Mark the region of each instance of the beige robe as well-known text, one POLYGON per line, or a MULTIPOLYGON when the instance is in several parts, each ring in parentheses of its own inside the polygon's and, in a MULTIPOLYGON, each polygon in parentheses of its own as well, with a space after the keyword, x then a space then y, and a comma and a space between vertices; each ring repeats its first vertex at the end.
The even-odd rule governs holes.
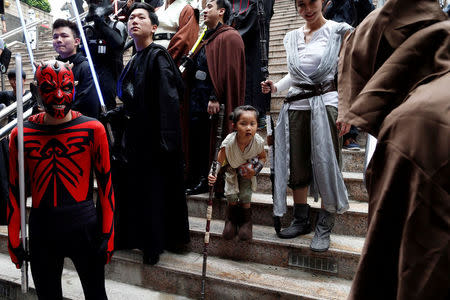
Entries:
POLYGON ((383 8, 373 11, 348 38, 342 50, 339 66, 339 120, 348 122, 374 135, 378 140, 377 147, 366 174, 366 182, 369 195, 369 227, 361 259, 349 299, 449 299, 450 293, 450 165, 450 24, 435 0, 388 0, 383 8))
MULTIPOLYGON (((225 148, 226 158, 226 163, 230 166, 227 166, 225 173, 225 195, 239 194, 239 184, 238 175, 236 169, 241 165, 247 162, 251 159, 256 157, 264 151, 264 145, 265 141, 260 135, 256 133, 250 144, 242 152, 237 143, 236 132, 232 132, 225 138, 221 145, 221 148, 225 148)), ((252 191, 256 192, 257 187, 257 183, 256 176, 251 177, 252 187, 252 191)))

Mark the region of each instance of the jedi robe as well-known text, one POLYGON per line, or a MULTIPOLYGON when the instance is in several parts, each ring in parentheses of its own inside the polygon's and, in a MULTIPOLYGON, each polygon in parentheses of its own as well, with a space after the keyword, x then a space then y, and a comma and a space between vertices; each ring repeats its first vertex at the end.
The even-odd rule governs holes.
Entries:
MULTIPOLYGON (((244 104, 245 94, 245 78, 246 74, 245 55, 243 40, 237 31, 233 28, 227 25, 222 25, 206 40, 201 43, 197 50, 204 46, 206 53, 208 65, 208 69, 217 99, 221 104, 225 104, 225 116, 229 116, 236 107, 244 104)), ((224 137, 227 133, 232 132, 232 124, 226 117, 224 120, 224 137)))
POLYGON ((199 31, 198 16, 198 10, 194 10, 187 2, 186 0, 176 0, 166 8, 164 6, 160 7, 156 13, 160 24, 159 25, 155 34, 168 33, 172 33, 175 35, 169 40, 159 40, 154 42, 167 48, 168 51, 177 65, 181 65, 181 60, 183 56, 188 54, 197 39, 199 31))
POLYGON ((374 135, 378 140, 375 152, 366 174, 366 181, 369 197, 368 231, 360 262, 349 299, 450 299, 450 206, 449 187, 450 169, 449 165, 450 149, 450 95, 448 87, 450 83, 450 23, 435 0, 390 0, 381 8, 371 13, 348 38, 342 51, 339 66, 339 120, 351 123, 374 135))
POLYGON ((153 43, 146 48, 136 53, 128 63, 121 75, 118 84, 118 94, 124 105, 119 111, 119 125, 125 129, 120 141, 123 158, 120 166, 116 167, 115 177, 117 198, 117 248, 122 249, 142 249, 147 257, 154 260, 165 249, 173 249, 189 242, 189 229, 186 198, 184 193, 183 170, 183 163, 181 147, 181 134, 179 114, 179 102, 183 93, 183 83, 178 69, 166 49, 153 43))

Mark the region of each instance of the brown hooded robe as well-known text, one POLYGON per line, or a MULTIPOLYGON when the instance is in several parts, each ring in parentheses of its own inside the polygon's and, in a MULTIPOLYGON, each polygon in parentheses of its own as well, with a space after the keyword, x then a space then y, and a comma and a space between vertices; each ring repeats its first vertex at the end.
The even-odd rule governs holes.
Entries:
POLYGON ((197 39, 199 30, 199 26, 197 18, 196 18, 194 9, 190 5, 186 5, 183 9, 180 14, 179 21, 179 26, 178 30, 173 37, 170 42, 167 49, 169 53, 172 57, 178 66, 181 64, 181 60, 183 56, 188 54, 192 47, 195 43, 197 39))
POLYGON ((236 107, 244 104, 245 96, 246 72, 245 53, 243 40, 237 31, 233 28, 227 25, 223 25, 204 42, 205 46, 209 72, 217 98, 221 104, 225 104, 224 132, 224 136, 233 130, 231 122, 227 118, 236 107))
POLYGON ((450 24, 435 0, 389 0, 381 10, 376 10, 367 17, 348 38, 342 50, 339 65, 339 121, 344 121, 359 127, 378 138, 377 147, 366 174, 366 180, 369 197, 369 227, 361 259, 349 299, 449 299, 450 295, 450 180, 449 157, 450 153, 450 24))

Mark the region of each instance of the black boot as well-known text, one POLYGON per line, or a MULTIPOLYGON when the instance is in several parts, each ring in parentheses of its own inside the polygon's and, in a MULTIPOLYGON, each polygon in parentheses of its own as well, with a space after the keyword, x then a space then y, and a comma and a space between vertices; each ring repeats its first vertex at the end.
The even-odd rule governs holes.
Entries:
POLYGON ((225 224, 222 235, 224 239, 229 240, 233 239, 236 236, 238 223, 239 213, 239 206, 237 205, 228 205, 227 208, 226 215, 225 224))
POLYGON ((186 189, 186 195, 195 195, 204 193, 208 192, 209 188, 208 187, 208 183, 207 178, 202 176, 200 179, 198 184, 189 189, 186 189))
POLYGON ((318 218, 315 230, 315 234, 311 242, 310 248, 314 251, 319 252, 323 252, 328 250, 330 245, 330 237, 331 231, 334 225, 335 215, 323 209, 321 209, 318 214, 318 218))
POLYGON ((242 222, 239 226, 238 236, 241 241, 245 241, 253 239, 252 238, 252 212, 251 207, 249 208, 245 208, 241 207, 242 217, 242 222))
POLYGON ((309 220, 310 208, 309 204, 294 204, 294 219, 291 223, 289 227, 282 230, 276 235, 281 238, 293 238, 298 236, 304 234, 311 232, 311 224, 309 220))

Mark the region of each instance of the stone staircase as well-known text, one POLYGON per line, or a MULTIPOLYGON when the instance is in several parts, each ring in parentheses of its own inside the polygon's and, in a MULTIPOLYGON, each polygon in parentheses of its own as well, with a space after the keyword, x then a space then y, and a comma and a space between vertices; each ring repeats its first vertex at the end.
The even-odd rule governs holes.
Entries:
MULTIPOLYGON (((288 240, 282 240, 277 237, 273 228, 270 171, 265 167, 258 178, 258 190, 252 197, 253 219, 253 240, 249 242, 227 241, 222 238, 221 233, 223 229, 226 204, 226 200, 215 200, 214 204, 207 272, 206 289, 207 299, 346 299, 360 258, 366 232, 368 207, 367 194, 363 182, 364 150, 359 151, 343 151, 343 169, 344 179, 351 199, 349 211, 336 217, 329 251, 322 253, 312 252, 309 248, 313 233, 288 240)), ((106 268, 106 276, 109 281, 122 284, 124 292, 128 286, 154 290, 198 299, 200 295, 202 261, 207 195, 188 196, 189 221, 192 240, 185 255, 165 252, 156 266, 143 265, 140 251, 117 251, 112 261, 106 268)), ((269 59, 270 79, 276 82, 287 74, 286 57, 282 41, 286 32, 302 25, 302 21, 295 11, 293 0, 276 0, 275 5, 275 13, 272 19, 269 59)), ((7 240, 5 227, 0 228, 0 259, 7 259, 7 240)), ((287 226, 292 217, 293 200, 289 190, 288 197, 288 213, 282 219, 283 226, 287 226)), ((283 94, 273 96, 271 112, 275 117, 283 100, 283 94)), ((312 207, 312 220, 315 221, 320 204, 308 199, 309 203, 312 207)), ((38 55, 54 56, 52 48, 47 48, 46 52, 38 55)), ((69 273, 73 268, 69 263, 65 265, 69 273)), ((71 294, 66 296, 72 299, 79 299, 71 294)))
MULTIPOLYGON (((15 54, 20 53, 22 58, 22 69, 26 74, 26 78, 25 89, 29 89, 29 84, 33 79, 34 76, 31 64, 29 55, 25 44, 21 43, 16 43, 9 48, 12 53, 11 60, 8 69, 8 71, 15 69, 15 54)), ((45 61, 53 59, 58 55, 54 50, 50 39, 50 42, 45 42, 39 43, 37 49, 33 51, 33 55, 36 62, 45 61)), ((5 73, 4 78, 5 90, 12 90, 8 79, 5 73)))

